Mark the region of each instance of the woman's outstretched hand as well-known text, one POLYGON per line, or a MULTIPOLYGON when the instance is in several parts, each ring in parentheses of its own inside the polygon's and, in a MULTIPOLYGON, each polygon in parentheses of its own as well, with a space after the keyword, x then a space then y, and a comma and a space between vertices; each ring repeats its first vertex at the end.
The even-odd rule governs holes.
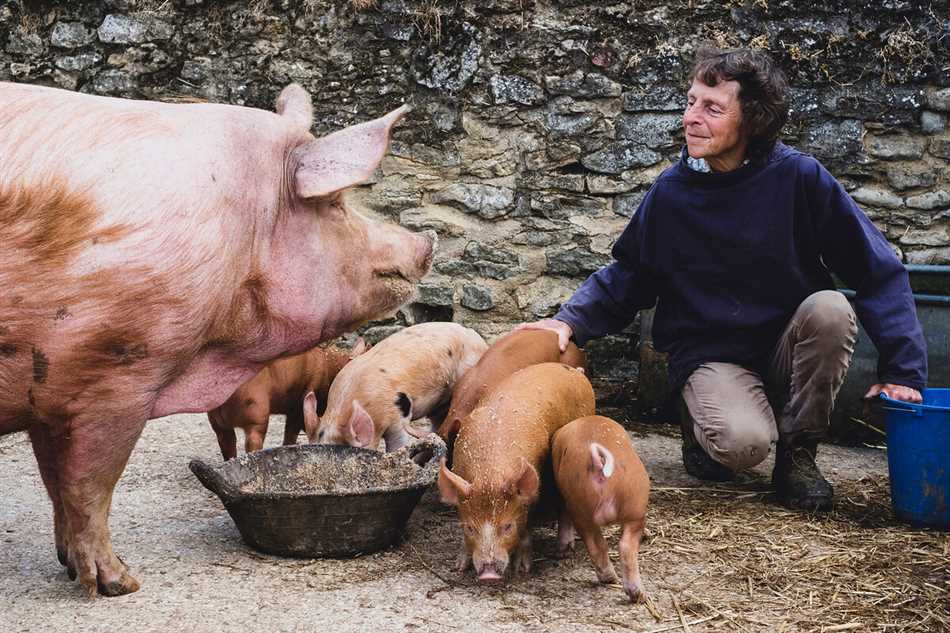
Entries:
POLYGON ((569 342, 573 334, 571 326, 562 321, 548 318, 532 322, 519 324, 515 329, 517 330, 524 329, 547 330, 557 333, 560 352, 566 351, 569 342))

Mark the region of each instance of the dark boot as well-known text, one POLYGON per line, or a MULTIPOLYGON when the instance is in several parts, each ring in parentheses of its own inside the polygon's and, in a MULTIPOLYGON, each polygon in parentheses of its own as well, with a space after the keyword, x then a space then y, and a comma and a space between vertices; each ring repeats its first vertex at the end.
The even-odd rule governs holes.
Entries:
POLYGON ((781 437, 778 443, 772 481, 782 503, 790 509, 810 511, 829 511, 832 507, 833 487, 822 475, 816 464, 817 439, 792 439, 781 437))
POLYGON ((721 482, 733 480, 735 475, 729 468, 711 458, 696 439, 693 428, 694 424, 684 404, 681 410, 682 456, 687 473, 698 479, 721 482))

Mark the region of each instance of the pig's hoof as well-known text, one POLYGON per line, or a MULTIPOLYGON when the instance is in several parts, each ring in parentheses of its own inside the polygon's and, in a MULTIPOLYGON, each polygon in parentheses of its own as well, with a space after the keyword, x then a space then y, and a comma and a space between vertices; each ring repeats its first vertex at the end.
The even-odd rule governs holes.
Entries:
POLYGON ((618 577, 615 571, 611 566, 603 570, 597 570, 598 581, 603 584, 614 584, 618 582, 618 577))
POLYGON ((525 574, 530 573, 532 564, 532 558, 530 553, 519 556, 516 567, 519 572, 525 574))
POLYGON ((68 557, 67 552, 64 548, 57 547, 56 552, 57 558, 60 564, 64 566, 68 566, 68 557))
POLYGON ((575 550, 575 543, 573 541, 566 543, 558 543, 556 554, 557 558, 565 558, 571 556, 575 550))
POLYGON ((104 596, 111 597, 120 596, 138 591, 140 585, 138 581, 124 572, 119 580, 110 582, 102 583, 97 580, 97 586, 99 594, 104 596))
POLYGON ((646 600, 646 596, 639 584, 630 584, 624 583, 624 590, 632 603, 644 603, 646 600))

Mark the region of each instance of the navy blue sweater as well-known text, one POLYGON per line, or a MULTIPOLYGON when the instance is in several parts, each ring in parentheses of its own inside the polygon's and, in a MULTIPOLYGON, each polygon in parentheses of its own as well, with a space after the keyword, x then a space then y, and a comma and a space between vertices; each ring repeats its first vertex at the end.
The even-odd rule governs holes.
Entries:
POLYGON ((885 239, 835 179, 816 159, 778 143, 767 160, 748 164, 728 173, 702 173, 688 167, 684 156, 659 177, 612 248, 613 262, 591 275, 554 317, 571 325, 576 343, 621 330, 632 321, 638 310, 656 305, 653 340, 657 349, 669 353, 669 372, 677 390, 700 364, 717 361, 741 364, 764 375, 777 340, 800 303, 813 292, 834 288, 831 270, 856 291, 855 312, 879 352, 878 381, 923 389, 927 380, 926 349, 906 271, 885 239))

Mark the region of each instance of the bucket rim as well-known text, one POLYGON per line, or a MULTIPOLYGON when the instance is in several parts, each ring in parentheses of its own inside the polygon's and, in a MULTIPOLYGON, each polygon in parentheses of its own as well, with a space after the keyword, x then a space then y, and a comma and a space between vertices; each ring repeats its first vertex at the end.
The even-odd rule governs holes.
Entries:
POLYGON ((885 410, 905 412, 922 411, 931 411, 943 413, 950 413, 950 406, 931 405, 919 403, 912 403, 891 398, 883 392, 879 394, 881 401, 890 406, 884 406, 885 410))

